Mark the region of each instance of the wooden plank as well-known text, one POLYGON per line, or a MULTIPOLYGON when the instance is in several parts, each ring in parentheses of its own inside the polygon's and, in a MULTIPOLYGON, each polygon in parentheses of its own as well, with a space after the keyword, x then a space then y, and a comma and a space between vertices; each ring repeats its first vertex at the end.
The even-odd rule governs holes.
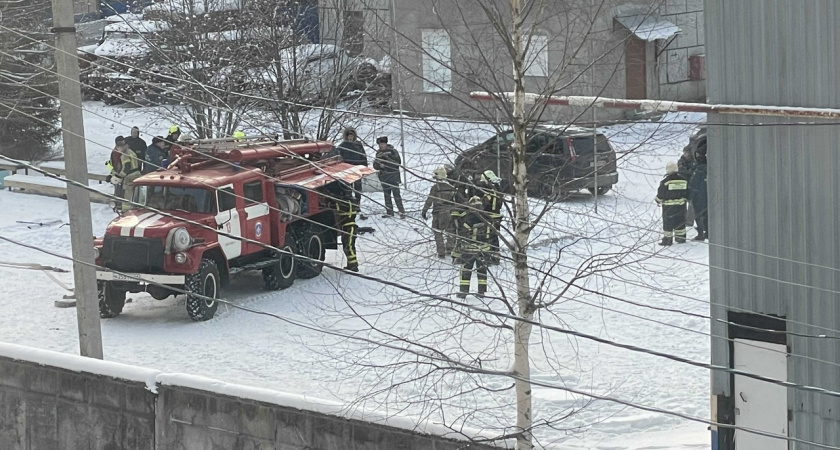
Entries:
MULTIPOLYGON (((10 175, 4 179, 4 187, 11 189, 18 189, 35 194, 62 198, 66 200, 67 192, 66 184, 61 181, 46 177, 23 175, 10 175)), ((110 199, 98 192, 90 191, 90 197, 92 202, 101 203, 106 204, 110 202, 110 199)))

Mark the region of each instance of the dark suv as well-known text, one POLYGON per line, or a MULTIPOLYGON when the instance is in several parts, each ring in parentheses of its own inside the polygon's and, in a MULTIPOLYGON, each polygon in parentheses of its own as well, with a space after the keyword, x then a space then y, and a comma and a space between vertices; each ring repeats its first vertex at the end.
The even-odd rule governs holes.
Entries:
MULTIPOLYGON (((618 176, 615 151, 604 134, 597 133, 594 141, 598 144, 593 146, 593 130, 574 126, 540 125, 529 130, 526 150, 529 179, 528 191, 531 196, 553 199, 565 196, 572 191, 587 189, 592 193, 605 194, 618 182, 618 176)), ((503 189, 510 193, 512 131, 506 131, 462 153, 455 161, 456 172, 462 177, 480 173, 487 169, 494 170, 503 180, 503 189)))

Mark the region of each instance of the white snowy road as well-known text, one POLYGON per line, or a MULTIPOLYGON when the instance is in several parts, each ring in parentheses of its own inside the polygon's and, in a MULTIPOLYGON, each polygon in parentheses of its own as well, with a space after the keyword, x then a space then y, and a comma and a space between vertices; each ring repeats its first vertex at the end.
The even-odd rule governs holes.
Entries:
MULTIPOLYGON (((611 127, 609 133, 616 147, 635 150, 623 156, 620 165, 621 180, 615 190, 597 200, 582 194, 554 207, 535 233, 532 264, 550 272, 553 277, 544 290, 557 293, 579 264, 593 255, 621 254, 621 266, 577 283, 587 290, 571 289, 551 313, 539 316, 542 323, 567 326, 584 333, 705 362, 709 361, 708 321, 676 312, 649 309, 628 302, 708 315, 708 245, 692 242, 663 250, 658 246, 659 212, 652 200, 666 161, 676 160, 693 127, 679 124, 646 123, 611 127), (549 266, 564 245, 558 266, 549 266)), ((213 321, 191 323, 179 298, 156 301, 147 295, 133 294, 122 315, 102 322, 106 359, 217 378, 221 380, 350 402, 382 385, 387 375, 365 370, 358 362, 386 363, 401 356, 272 318, 222 306, 213 321)), ((709 372, 660 358, 534 329, 533 376, 535 380, 708 419, 709 372)), ((398 336, 429 336, 446 329, 455 316, 440 310, 425 317, 403 307, 418 299, 406 292, 325 269, 323 277, 299 282, 282 292, 265 292, 259 276, 242 276, 224 294, 231 302, 325 329, 384 339, 382 333, 369 333, 361 320, 347 317, 348 307, 355 307, 377 327, 398 336)), ((404 221, 373 218, 364 223, 378 230, 358 241, 362 272, 435 294, 449 293, 456 287, 456 269, 434 257, 430 232, 421 225, 418 211, 429 184, 412 178, 403 193, 412 217, 404 221)), ((562 422, 557 428, 579 431, 571 435, 544 427, 536 429, 540 443, 564 448, 633 449, 710 447, 707 426, 600 401, 562 422)), ((77 354, 75 310, 54 308, 53 304, 65 292, 40 272, 0 268, 4 288, 0 293, 0 341, 77 354)), ((41 222, 67 218, 66 201, 4 191, 0 193, 0 234, 69 256, 69 227, 51 226, 28 228, 16 221, 41 222)), ((87 135, 104 146, 89 145, 89 167, 96 171, 104 162, 115 134, 124 134, 131 125, 146 126, 157 121, 142 110, 124 110, 89 104, 91 109, 118 119, 125 127, 86 114, 87 135)), ((499 426, 498 419, 512 424, 512 391, 496 394, 480 393, 445 402, 448 419, 464 410, 479 412, 467 421, 472 426, 499 426)), ((509 362, 506 339, 488 345, 497 336, 475 325, 441 342, 454 344, 453 353, 495 349, 483 358, 486 364, 503 370, 509 362)), ((428 175, 445 157, 426 125, 412 125, 406 141, 407 164, 428 175)), ((409 383, 390 395, 376 394, 364 406, 440 420, 423 402, 421 383, 409 383)), ((556 389, 534 388, 534 409, 537 420, 560 416, 587 401, 556 389)), ((0 242, 0 261, 35 262, 70 268, 70 262, 0 242)), ((395 135, 396 122, 382 120, 357 128, 366 141, 379 134, 395 135)), ((477 125, 437 122, 434 128, 461 129, 466 141, 477 142, 488 134, 477 125)), ((94 232, 100 235, 113 215, 104 205, 93 205, 94 232)), ((503 285, 513 280, 509 266, 491 270, 503 285)), ((667 116, 670 121, 702 121, 702 116, 667 116)), ((510 381, 486 377, 487 386, 505 387, 510 381)), ((343 262, 340 255, 328 251, 328 261, 343 262)), ((72 277, 66 273, 59 278, 71 285, 72 277)), ((388 382, 399 383, 400 370, 388 382)), ((362 206, 375 212, 372 200, 362 206)), ((153 125, 162 132, 168 123, 153 125)))

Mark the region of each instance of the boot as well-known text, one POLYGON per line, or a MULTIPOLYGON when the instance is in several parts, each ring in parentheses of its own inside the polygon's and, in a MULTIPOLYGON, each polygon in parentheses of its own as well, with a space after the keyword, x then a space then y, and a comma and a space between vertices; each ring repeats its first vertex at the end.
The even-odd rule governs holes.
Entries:
POLYGON ((705 241, 706 237, 706 235, 703 231, 699 231, 697 236, 692 240, 696 241, 705 241))
POLYGON ((460 292, 456 294, 457 298, 461 299, 465 299, 467 297, 467 293, 461 292, 460 292))
POLYGON ((343 269, 355 272, 359 272, 359 268, 357 264, 353 265, 348 265, 343 269))
POLYGON ((672 245, 672 238, 670 237, 663 237, 662 241, 660 243, 661 246, 668 246, 672 245))
POLYGON ((686 242, 686 238, 684 237, 675 237, 675 242, 679 244, 684 243, 686 242))

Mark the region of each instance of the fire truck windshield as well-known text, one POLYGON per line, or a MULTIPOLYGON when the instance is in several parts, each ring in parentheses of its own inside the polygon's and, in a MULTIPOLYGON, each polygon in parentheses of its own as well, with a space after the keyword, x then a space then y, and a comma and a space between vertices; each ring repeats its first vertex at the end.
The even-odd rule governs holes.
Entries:
POLYGON ((133 201, 138 204, 161 210, 178 210, 188 212, 207 213, 211 213, 215 211, 215 206, 214 197, 209 190, 197 188, 188 188, 164 186, 146 185, 139 185, 135 187, 133 201))

